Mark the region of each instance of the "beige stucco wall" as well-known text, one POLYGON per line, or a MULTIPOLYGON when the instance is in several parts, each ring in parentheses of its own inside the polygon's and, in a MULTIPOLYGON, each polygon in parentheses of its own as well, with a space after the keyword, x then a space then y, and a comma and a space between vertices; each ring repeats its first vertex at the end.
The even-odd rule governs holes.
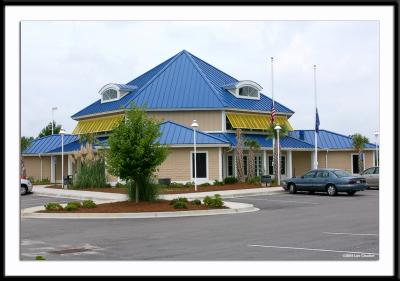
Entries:
POLYGON ((311 152, 307 151, 293 151, 292 154, 293 172, 293 176, 300 176, 311 169, 311 152))
MULTIPOLYGON (((351 173, 352 173, 352 159, 351 161, 352 154, 357 154, 357 152, 355 151, 330 151, 329 150, 327 159, 328 161, 328 168, 336 168, 345 170, 351 173)), ((373 166, 373 151, 364 151, 365 155, 365 168, 367 168, 373 166)), ((319 167, 326 167, 326 152, 320 152, 319 151, 318 156, 319 167)))
MULTIPOLYGON (((191 181, 190 155, 194 148, 170 148, 170 152, 166 160, 160 165, 156 174, 158 178, 171 178, 172 181, 191 181)), ((208 152, 208 180, 213 181, 218 180, 219 174, 219 158, 218 154, 219 152, 218 148, 203 148, 199 147, 196 152, 208 152)))
POLYGON ((41 168, 42 170, 42 179, 46 179, 46 178, 50 180, 51 177, 50 172, 50 162, 51 164, 50 156, 42 156, 40 160, 39 156, 25 156, 23 157, 24 165, 26 170, 26 174, 27 178, 32 177, 36 180, 40 180, 41 178, 41 168), (41 165, 41 159, 42 159, 42 168, 41 165))
POLYGON ((159 120, 170 120, 180 124, 182 124, 190 127, 193 120, 196 120, 199 125, 199 130, 206 131, 220 131, 222 128, 222 111, 180 111, 178 112, 148 112, 148 115, 153 117, 159 120))

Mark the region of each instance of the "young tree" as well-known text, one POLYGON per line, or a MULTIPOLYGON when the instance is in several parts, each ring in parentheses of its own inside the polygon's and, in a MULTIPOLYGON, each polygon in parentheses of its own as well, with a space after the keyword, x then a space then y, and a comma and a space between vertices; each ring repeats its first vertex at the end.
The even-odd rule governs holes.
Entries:
MULTIPOLYGON (((277 136, 277 132, 275 129, 276 124, 270 124, 268 128, 267 127, 268 137, 266 138, 271 138, 275 140, 274 143, 274 147, 273 164, 273 173, 276 180, 278 173, 278 161, 281 161, 277 159, 278 157, 278 149, 277 136)), ((281 128, 279 132, 279 137, 280 139, 285 136, 287 136, 289 132, 289 127, 285 124, 279 124, 281 128)), ((279 145, 279 153, 281 147, 279 145)))
POLYGON ((359 173, 360 172, 364 169, 362 169, 363 165, 363 156, 362 158, 363 153, 363 149, 364 149, 366 144, 369 143, 369 139, 366 137, 358 133, 357 133, 352 136, 353 149, 354 147, 355 151, 356 149, 359 155, 358 160, 359 173))
POLYGON ((250 139, 246 139, 244 143, 245 145, 248 149, 249 153, 248 152, 249 162, 248 160, 249 165, 248 174, 248 178, 252 179, 255 175, 255 155, 254 151, 260 149, 261 146, 257 140, 250 139))
POLYGON ((22 136, 21 139, 21 153, 26 149, 28 148, 31 143, 34 139, 33 137, 28 137, 22 136))
MULTIPOLYGON (((106 155, 107 164, 110 173, 130 183, 134 182, 136 194, 135 198, 137 203, 139 200, 139 189, 147 185, 156 168, 167 158, 168 148, 160 145, 157 141, 161 134, 160 129, 160 122, 148 117, 143 108, 139 108, 132 104, 131 108, 125 112, 126 121, 119 124, 113 131, 108 140, 109 150, 106 155)), ((132 188, 133 184, 128 184, 128 188, 132 188)))
MULTIPOLYGON (((38 136, 39 138, 42 137, 47 136, 52 134, 52 122, 50 122, 46 127, 42 129, 38 136)), ((53 122, 53 130, 54 134, 58 134, 59 133, 61 129, 61 125, 57 125, 56 122, 53 122)))

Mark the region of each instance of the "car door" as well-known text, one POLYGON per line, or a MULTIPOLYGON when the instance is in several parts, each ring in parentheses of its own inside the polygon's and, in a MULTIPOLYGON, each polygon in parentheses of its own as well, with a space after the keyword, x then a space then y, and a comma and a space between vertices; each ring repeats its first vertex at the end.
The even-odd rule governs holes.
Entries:
POLYGON ((368 185, 373 185, 374 178, 373 180, 373 175, 375 168, 373 167, 367 169, 361 173, 361 176, 365 178, 368 185))
POLYGON ((296 185, 298 190, 310 191, 313 190, 313 186, 314 182, 313 182, 316 171, 314 170, 312 170, 303 175, 299 180, 296 185))
POLYGON ((376 167, 373 174, 371 176, 371 182, 373 186, 379 186, 379 167, 376 167))
POLYGON ((315 191, 325 191, 325 187, 328 183, 329 177, 329 172, 327 171, 318 171, 315 176, 314 180, 313 189, 315 191))

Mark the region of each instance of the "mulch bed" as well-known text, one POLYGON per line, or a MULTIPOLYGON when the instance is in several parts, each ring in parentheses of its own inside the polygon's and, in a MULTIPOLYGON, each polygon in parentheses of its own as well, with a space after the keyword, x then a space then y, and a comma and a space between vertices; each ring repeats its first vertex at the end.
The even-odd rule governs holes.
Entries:
MULTIPOLYGON (((168 200, 159 200, 155 202, 140 202, 138 203, 126 201, 110 203, 99 204, 94 208, 80 208, 75 211, 50 211, 44 210, 38 212, 40 213, 119 213, 142 212, 157 212, 178 211, 203 210, 216 209, 203 205, 195 205, 190 202, 187 203, 187 209, 176 209, 172 206, 168 200)), ((227 209, 225 206, 218 209, 227 209)))
MULTIPOLYGON (((259 184, 237 183, 235 184, 228 184, 221 186, 197 186, 197 191, 194 190, 194 187, 185 187, 167 188, 161 188, 159 194, 169 194, 190 193, 207 192, 212 191, 235 190, 246 189, 259 188, 263 187, 259 184)), ((128 193, 126 188, 113 188, 98 188, 78 189, 75 190, 89 191, 102 192, 115 193, 126 194, 128 193)), ((61 189, 61 185, 53 185, 46 188, 52 188, 61 189)))

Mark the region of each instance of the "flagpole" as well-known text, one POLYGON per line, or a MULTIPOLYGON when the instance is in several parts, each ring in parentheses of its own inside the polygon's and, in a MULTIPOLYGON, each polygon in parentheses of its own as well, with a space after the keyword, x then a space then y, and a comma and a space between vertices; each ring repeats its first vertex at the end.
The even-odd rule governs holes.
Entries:
MULTIPOLYGON (((274 58, 272 56, 271 58, 271 86, 272 104, 272 108, 274 109, 274 86, 273 69, 273 62, 274 58)), ((273 172, 274 174, 274 169, 275 165, 274 160, 275 162, 275 130, 273 129, 272 134, 273 132, 272 145, 272 162, 273 172)), ((272 123, 272 128, 273 128, 273 124, 272 123)), ((272 115, 272 112, 271 113, 272 115)))
POLYGON ((318 155, 317 144, 318 140, 317 131, 317 97, 316 78, 316 65, 314 65, 314 89, 315 107, 315 128, 314 132, 315 144, 314 163, 314 169, 317 169, 318 167, 318 155))

